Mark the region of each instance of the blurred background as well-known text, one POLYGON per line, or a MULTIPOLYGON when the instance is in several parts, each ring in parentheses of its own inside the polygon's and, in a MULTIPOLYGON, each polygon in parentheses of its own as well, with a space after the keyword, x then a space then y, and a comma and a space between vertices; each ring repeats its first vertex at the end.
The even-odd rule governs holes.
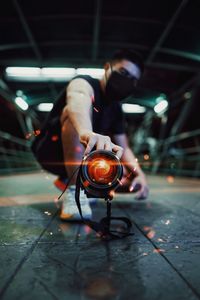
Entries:
POLYGON ((139 0, 127 0, 123 1, 113 0, 79 0, 67 1, 61 0, 53 1, 2 0, 0 12, 0 175, 40 169, 30 150, 30 145, 33 138, 40 133, 42 124, 57 98, 70 79, 77 74, 89 74, 97 78, 101 77, 103 73, 103 65, 111 56, 116 49, 126 47, 136 50, 143 56, 145 64, 145 72, 134 96, 123 101, 123 110, 125 114, 127 131, 132 148, 144 170, 148 173, 157 174, 167 174, 169 181, 173 181, 174 176, 181 176, 200 177, 200 38, 200 20, 199 16, 200 6, 200 0, 139 0))

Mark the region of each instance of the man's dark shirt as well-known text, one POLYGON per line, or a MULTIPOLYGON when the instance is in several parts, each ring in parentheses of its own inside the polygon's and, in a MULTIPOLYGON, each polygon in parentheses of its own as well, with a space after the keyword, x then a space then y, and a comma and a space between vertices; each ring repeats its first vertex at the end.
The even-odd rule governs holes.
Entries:
MULTIPOLYGON (((66 104, 66 88, 60 95, 55 102, 52 111, 48 115, 46 121, 41 129, 41 133, 34 140, 31 148, 36 158, 43 168, 50 172, 58 175, 62 177, 66 177, 66 170, 64 165, 63 148, 61 136, 61 129, 60 118, 62 111, 66 104)), ((92 87, 94 91, 94 101, 91 99, 93 107, 92 123, 94 132, 105 135, 121 134, 125 132, 125 125, 123 113, 119 102, 109 102, 105 97, 101 89, 100 85, 100 81, 89 76, 78 76, 75 78, 82 78, 86 80, 92 87)))
POLYGON ((117 134, 121 134, 125 132, 125 124, 124 117, 121 106, 121 103, 117 102, 109 102, 105 97, 101 89, 100 82, 100 81, 89 76, 79 76, 75 78, 82 78, 86 80, 92 87, 94 91, 93 112, 92 122, 93 126, 93 131, 100 134, 108 135, 117 134))

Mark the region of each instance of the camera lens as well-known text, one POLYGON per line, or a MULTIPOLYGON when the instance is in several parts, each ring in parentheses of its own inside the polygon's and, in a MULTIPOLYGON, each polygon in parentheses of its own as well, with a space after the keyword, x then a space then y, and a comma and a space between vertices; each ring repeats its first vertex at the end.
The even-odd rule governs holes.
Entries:
POLYGON ((105 157, 97 157, 88 162, 88 174, 92 181, 97 183, 100 184, 107 184, 112 183, 116 176, 116 172, 117 168, 115 164, 112 160, 109 160, 105 157))
POLYGON ((100 194, 103 196, 118 185, 120 180, 122 176, 122 170, 123 172, 122 166, 118 157, 112 152, 104 150, 98 150, 91 152, 88 156, 84 158, 82 165, 81 175, 82 179, 82 183, 86 191, 91 194, 100 196, 100 194))

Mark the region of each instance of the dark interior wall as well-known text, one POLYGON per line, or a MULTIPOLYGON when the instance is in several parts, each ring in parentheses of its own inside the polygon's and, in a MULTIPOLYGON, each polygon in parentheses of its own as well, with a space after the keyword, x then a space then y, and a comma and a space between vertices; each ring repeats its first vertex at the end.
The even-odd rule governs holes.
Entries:
POLYGON ((21 115, 22 118, 24 118, 24 114, 22 112, 18 111, 17 110, 14 104, 8 101, 1 96, 0 97, 0 130, 10 134, 17 137, 24 138, 25 138, 18 119, 18 115, 21 115))

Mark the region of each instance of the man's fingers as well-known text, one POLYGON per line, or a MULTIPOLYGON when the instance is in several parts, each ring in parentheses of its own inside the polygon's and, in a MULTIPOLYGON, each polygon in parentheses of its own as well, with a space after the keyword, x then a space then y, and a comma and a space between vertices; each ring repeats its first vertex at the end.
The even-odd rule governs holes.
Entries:
POLYGON ((135 188, 137 183, 136 179, 134 179, 131 183, 129 187, 129 191, 132 192, 135 188))
POLYGON ((104 149, 104 141, 99 139, 96 145, 96 150, 100 150, 104 149))
POLYGON ((110 137, 108 136, 104 136, 96 134, 93 135, 89 135, 86 139, 86 137, 85 135, 83 140, 83 138, 80 139, 81 143, 85 144, 86 148, 84 154, 85 155, 87 155, 93 148, 96 144, 96 150, 102 150, 104 149, 108 151, 114 151, 120 159, 123 153, 123 148, 119 146, 112 143, 110 137))
POLYGON ((104 148, 105 150, 112 151, 111 143, 105 143, 104 148))
POLYGON ((119 146, 113 144, 112 149, 116 154, 120 159, 123 153, 123 148, 119 146))
POLYGON ((146 199, 148 196, 148 186, 138 181, 137 176, 132 182, 129 188, 130 193, 131 192, 136 188, 137 184, 139 188, 140 186, 139 192, 138 190, 135 196, 135 199, 139 200, 146 199))
POLYGON ((141 186, 141 189, 136 193, 135 198, 135 199, 139 200, 140 199, 145 199, 143 198, 144 196, 144 186, 141 186))
POLYGON ((146 199, 148 196, 149 191, 147 186, 143 186, 141 190, 137 193, 135 199, 140 200, 146 199))
POLYGON ((92 138, 93 139, 90 139, 85 150, 84 155, 87 155, 92 149, 95 145, 96 143, 96 139, 92 138))

